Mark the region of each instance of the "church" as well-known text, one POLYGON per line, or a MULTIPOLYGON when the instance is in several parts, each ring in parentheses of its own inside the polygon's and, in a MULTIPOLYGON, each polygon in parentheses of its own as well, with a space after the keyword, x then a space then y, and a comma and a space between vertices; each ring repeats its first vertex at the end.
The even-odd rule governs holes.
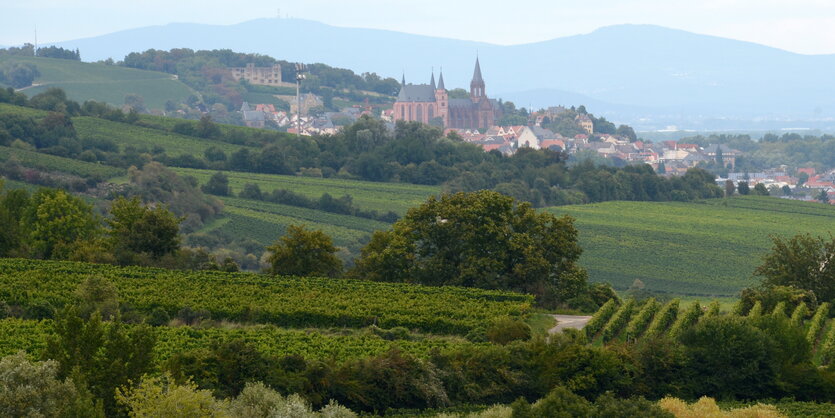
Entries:
POLYGON ((470 86, 470 97, 465 99, 449 99, 448 92, 445 88, 442 71, 436 85, 433 71, 430 84, 406 84, 404 75, 401 85, 401 89, 394 105, 393 110, 395 120, 416 121, 428 124, 442 124, 444 128, 467 129, 478 129, 484 131, 495 124, 496 120, 500 118, 500 107, 496 101, 487 97, 485 91, 485 83, 482 77, 479 61, 477 57, 473 76, 470 86))

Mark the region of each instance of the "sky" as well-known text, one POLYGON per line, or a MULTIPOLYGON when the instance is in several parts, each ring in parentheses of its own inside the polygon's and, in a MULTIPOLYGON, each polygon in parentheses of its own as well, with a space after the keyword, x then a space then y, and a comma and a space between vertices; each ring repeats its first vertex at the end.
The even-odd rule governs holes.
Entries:
POLYGON ((0 0, 0 16, 8 17, 0 27, 0 45, 16 45, 34 41, 36 30, 38 43, 56 42, 100 35, 125 29, 178 22, 184 22, 228 25, 258 18, 281 16, 313 20, 336 26, 372 28, 506 45, 528 43, 590 32, 601 27, 619 24, 650 24, 758 43, 804 54, 835 54, 835 0, 525 0, 521 1, 493 0, 314 0, 245 2, 200 0, 0 0))

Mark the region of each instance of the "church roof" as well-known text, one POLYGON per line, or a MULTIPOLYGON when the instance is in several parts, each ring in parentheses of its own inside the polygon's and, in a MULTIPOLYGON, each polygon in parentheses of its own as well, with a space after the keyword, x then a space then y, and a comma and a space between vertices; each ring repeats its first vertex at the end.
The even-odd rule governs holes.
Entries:
POLYGON ((473 103, 471 99, 467 98, 468 99, 449 99, 449 107, 452 108, 471 108, 473 107, 473 103))
POLYGON ((472 82, 475 83, 484 83, 481 72, 480 65, 478 57, 477 56, 472 82))
POLYGON ((435 89, 431 85, 421 84, 417 85, 410 84, 402 86, 397 99, 398 102, 435 102, 435 89))
POLYGON ((439 77, 439 79, 437 89, 442 90, 446 89, 444 85, 443 74, 441 70, 439 77))

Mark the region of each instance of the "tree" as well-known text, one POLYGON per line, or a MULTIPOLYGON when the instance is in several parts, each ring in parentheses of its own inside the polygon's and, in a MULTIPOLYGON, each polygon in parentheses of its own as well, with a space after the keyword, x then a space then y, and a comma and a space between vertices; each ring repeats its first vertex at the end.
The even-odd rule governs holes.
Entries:
POLYGON ((792 194, 792 190, 790 186, 788 185, 783 185, 781 189, 783 193, 783 195, 787 196, 791 196, 792 194))
POLYGON ((204 138, 213 138, 221 136, 221 132, 219 127, 213 122, 211 116, 207 115, 203 115, 197 125, 195 132, 197 136, 204 138))
POLYGON ((205 185, 201 188, 204 193, 222 196, 228 196, 230 193, 229 181, 227 176, 221 172, 218 172, 213 175, 205 185))
POLYGON ((132 258, 130 253, 146 253, 157 259, 165 255, 175 252, 180 247, 179 226, 181 220, 161 204, 154 207, 142 206, 138 197, 127 199, 120 197, 113 201, 110 212, 111 217, 106 221, 110 227, 109 234, 115 253, 123 260, 132 258))
POLYGON ((161 378, 146 376, 133 388, 121 388, 117 389, 116 397, 119 403, 128 409, 133 417, 148 417, 171 418, 187 416, 198 417, 228 417, 227 402, 215 399, 210 391, 198 389, 194 383, 187 381, 181 385, 174 382, 170 375, 165 374, 161 378))
POLYGON ((58 364, 54 361, 30 362, 23 351, 4 357, 0 361, 0 415, 10 417, 104 417, 104 412, 101 408, 101 404, 95 405, 89 392, 71 379, 59 380, 58 375, 58 364))
POLYGON ((725 181, 725 196, 728 197, 733 196, 734 192, 735 192, 736 188, 732 180, 729 179, 725 181))
POLYGON ((48 337, 43 357, 57 361, 59 377, 65 378, 71 375, 81 379, 88 384, 93 395, 103 400, 106 412, 112 416, 116 410, 115 396, 116 389, 139 381, 140 377, 151 370, 155 337, 152 329, 146 325, 139 325, 128 328, 117 317, 109 323, 102 322, 100 313, 94 312, 88 320, 81 317, 77 307, 69 305, 58 314, 54 322, 54 334, 48 337))
POLYGON ((388 231, 374 233, 368 245, 364 248, 350 276, 382 281, 409 282, 433 285, 453 285, 495 289, 509 289, 538 295, 540 303, 552 305, 575 297, 586 289, 586 272, 575 263, 582 251, 577 242, 577 231, 574 227, 572 218, 566 216, 559 218, 547 213, 536 213, 528 203, 517 203, 511 198, 493 191, 481 191, 470 193, 459 193, 430 198, 423 205, 412 209, 388 231))
POLYGON ((267 249, 271 253, 268 259, 271 274, 306 276, 325 276, 334 277, 342 273, 342 261, 334 254, 339 250, 333 244, 331 238, 320 230, 308 230, 302 225, 289 225, 287 231, 288 232, 267 249))
POLYGON ((744 181, 740 181, 738 185, 738 191, 740 195, 748 195, 750 192, 750 188, 748 182, 744 181))
POLYGON ((775 236, 771 237, 774 245, 771 252, 763 258, 763 263, 755 270, 754 274, 762 278, 762 283, 764 287, 783 286, 793 286, 797 288, 812 291, 819 301, 830 301, 835 299, 835 240, 832 236, 827 240, 807 234, 801 234, 788 239, 784 239, 775 236))
POLYGON ((822 189, 816 198, 816 199, 822 203, 828 204, 830 201, 828 194, 826 189, 822 189))
POLYGON ((755 185, 753 193, 755 195, 764 196, 768 196, 770 195, 768 190, 763 183, 759 183, 755 185))
POLYGON ((99 232, 99 223, 92 211, 91 207, 78 198, 72 196, 60 190, 43 189, 35 193, 24 221, 28 224, 31 231, 30 236, 33 249, 37 255, 46 258, 65 259, 69 255, 73 248, 83 241, 91 239, 99 232))

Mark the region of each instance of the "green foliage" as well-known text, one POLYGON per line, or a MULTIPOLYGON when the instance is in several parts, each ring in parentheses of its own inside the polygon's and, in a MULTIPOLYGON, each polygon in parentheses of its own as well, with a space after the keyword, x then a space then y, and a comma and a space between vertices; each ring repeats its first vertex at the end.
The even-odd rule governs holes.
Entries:
POLYGON ((787 317, 786 310, 787 309, 786 304, 784 301, 780 301, 774 308, 772 312, 773 317, 774 316, 782 316, 787 317))
POLYGON ((752 318, 757 318, 761 316, 762 314, 763 309, 762 304, 760 301, 756 301, 751 309, 747 312, 747 317, 752 318))
POLYGON ((772 251, 764 257, 763 262, 755 271, 755 275, 762 277, 764 286, 794 286, 800 289, 812 291, 819 300, 828 301, 835 299, 835 268, 830 261, 835 257, 835 238, 831 237, 828 241, 820 237, 814 238, 808 234, 800 234, 788 239, 784 239, 776 236, 772 236, 773 246, 772 251))
POLYGON ((787 286, 776 285, 772 286, 762 286, 758 288, 747 288, 742 291, 740 297, 740 301, 742 312, 746 312, 750 310, 756 302, 761 302, 763 312, 773 312, 781 303, 784 307, 783 310, 793 309, 801 303, 814 308, 817 306, 817 299, 812 291, 802 289, 792 286, 787 286))
POLYGON ((301 276, 323 276, 334 277, 340 275, 342 271, 342 262, 335 254, 338 250, 333 244, 331 238, 319 230, 308 230, 303 226, 292 225, 288 227, 287 234, 281 237, 271 246, 266 249, 270 252, 268 261, 271 266, 270 270, 272 274, 301 276))
POLYGON ((29 237, 34 253, 41 257, 46 258, 67 259, 73 247, 82 241, 94 238, 100 228, 99 223, 89 206, 80 199, 59 190, 53 190, 41 189, 32 196, 32 203, 22 221, 26 223, 30 229, 29 237))
POLYGON ((628 299, 612 316, 602 331, 602 338, 605 343, 615 338, 628 322, 630 317, 632 316, 635 305, 635 299, 628 299))
POLYGON ((714 317, 719 315, 720 313, 721 307, 719 301, 715 300, 708 306, 708 307, 707 311, 704 316, 705 317, 714 317))
POLYGON ((829 302, 824 302, 818 307, 809 324, 807 332, 807 339, 809 343, 814 345, 817 341, 819 335, 825 323, 828 318, 831 305, 829 302))
POLYGON ((171 382, 171 378, 165 375, 161 378, 145 376, 133 387, 125 389, 118 388, 115 395, 118 402, 129 411, 131 417, 149 417, 174 418, 186 416, 201 417, 228 417, 226 402, 215 399, 209 390, 201 390, 189 381, 182 385, 171 382))
POLYGON ((772 245, 769 235, 790 236, 800 233, 822 234, 822 220, 835 218, 835 207, 805 202, 754 196, 715 200, 709 200, 698 203, 643 202, 612 202, 545 209, 557 215, 568 214, 576 219, 575 225, 579 232, 579 243, 584 250, 579 262, 588 270, 591 281, 611 283, 619 292, 628 289, 636 277, 644 282, 646 290, 679 295, 736 297, 743 288, 751 286, 750 276, 760 262, 759 255, 768 253, 772 245), (716 262, 715 253, 723 253, 722 262, 716 262))
POLYGON ((182 219, 177 217, 160 204, 155 207, 142 206, 138 197, 130 199, 120 197, 112 202, 110 212, 111 218, 106 219, 110 228, 108 233, 117 257, 123 262, 129 262, 134 259, 138 253, 146 253, 157 259, 165 255, 170 254, 177 250, 180 244, 179 229, 179 224, 182 219))
POLYGON ((646 335, 651 337, 658 336, 664 333, 668 327, 676 320, 679 313, 679 309, 680 299, 676 298, 664 305, 655 315, 647 330, 646 335))
POLYGON ((595 336, 609 321, 612 316, 618 309, 618 302, 614 299, 610 299, 600 307, 594 314, 584 329, 584 330, 589 337, 595 336))
POLYGON ((695 301, 679 315, 669 330, 669 336, 674 339, 678 338, 684 331, 698 322, 703 312, 702 311, 701 306, 698 301, 695 301))
POLYGON ((97 276, 91 276, 80 283, 75 293, 77 300, 78 312, 81 317, 88 319, 97 311, 101 317, 109 320, 115 317, 119 314, 119 307, 118 294, 114 285, 109 281, 97 276))
POLYGON ((791 317, 791 323, 795 326, 802 326, 803 322, 810 313, 808 306, 804 302, 800 302, 794 310, 791 317))
POLYGON ((150 371, 155 340, 152 330, 147 326, 126 327, 117 319, 108 323, 103 323, 98 312, 93 313, 88 320, 83 319, 75 306, 68 306, 60 312, 54 324, 55 334, 48 338, 44 357, 57 361, 60 376, 65 377, 75 374, 80 374, 89 386, 92 393, 99 399, 103 400, 105 409, 110 415, 116 411, 115 395, 118 388, 139 380, 142 375, 150 371))
POLYGON ((502 317, 494 320, 486 330, 486 337, 491 342, 504 345, 517 340, 527 340, 531 338, 532 332, 531 327, 523 321, 517 319, 506 317, 502 317))
POLYGON ((178 271, 132 267, 119 267, 92 264, 11 259, 0 259, 0 299, 12 304, 26 306, 34 300, 41 299, 60 307, 72 302, 70 296, 77 285, 90 276, 104 277, 115 285, 124 305, 129 305, 139 312, 147 314, 158 306, 173 314, 187 305, 194 310, 207 310, 213 318, 301 327, 364 327, 375 323, 384 328, 399 326, 442 334, 464 334, 501 316, 524 317, 530 308, 532 297, 508 292, 449 287, 427 287, 405 284, 290 277, 271 277, 248 273, 226 273, 203 271, 178 271), (41 283, 36 289, 30 283, 41 283))
POLYGON ((23 351, 0 359, 0 415, 11 417, 105 417, 100 404, 96 405, 84 387, 78 385, 70 379, 59 380, 57 364, 53 361, 30 362, 23 351))
POLYGON ((638 313, 631 318, 625 331, 626 340, 636 339, 643 333, 650 323, 660 306, 658 302, 653 298, 649 298, 643 305, 638 313))
POLYGON ((381 281, 408 282, 436 285, 454 285, 492 289, 504 289, 536 294, 541 305, 554 306, 577 296, 587 288, 585 271, 575 263, 581 253, 572 219, 568 217, 558 218, 549 214, 537 213, 527 204, 516 204, 512 198, 488 191, 443 195, 439 200, 431 196, 425 204, 411 210, 388 231, 375 233, 351 272, 352 276, 381 281))

